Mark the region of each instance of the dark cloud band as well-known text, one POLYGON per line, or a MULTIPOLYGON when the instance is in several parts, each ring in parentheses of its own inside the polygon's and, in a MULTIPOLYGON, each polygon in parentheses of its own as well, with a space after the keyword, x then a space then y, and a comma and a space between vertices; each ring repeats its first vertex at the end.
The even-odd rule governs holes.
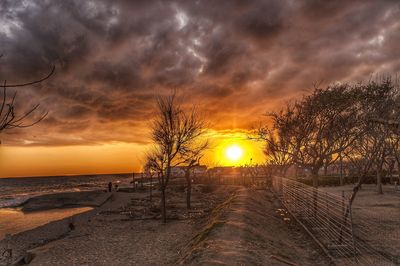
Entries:
POLYGON ((14 144, 51 145, 83 144, 116 141, 146 143, 148 122, 153 111, 155 94, 169 92, 175 88, 185 96, 185 103, 195 102, 207 113, 216 129, 247 128, 260 118, 263 113, 279 106, 283 101, 301 94, 315 82, 358 81, 369 78, 376 73, 397 74, 400 68, 399 60, 400 28, 400 4, 396 1, 321 1, 317 0, 287 1, 270 0, 266 1, 85 1, 29 1, 5 0, 0 2, 0 53, 5 54, 0 60, 0 78, 16 83, 42 76, 53 63, 57 66, 57 73, 51 80, 19 91, 20 108, 24 109, 32 103, 40 102, 49 113, 48 119, 27 131, 11 132, 2 136, 4 143, 14 144))

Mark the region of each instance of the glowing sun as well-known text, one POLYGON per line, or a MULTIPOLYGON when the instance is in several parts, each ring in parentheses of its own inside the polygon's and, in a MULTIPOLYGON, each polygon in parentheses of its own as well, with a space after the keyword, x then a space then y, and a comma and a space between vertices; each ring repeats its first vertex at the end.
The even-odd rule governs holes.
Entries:
POLYGON ((237 161, 238 160, 242 157, 243 153, 243 149, 240 147, 236 145, 232 145, 227 148, 225 153, 226 153, 227 158, 233 161, 237 161))

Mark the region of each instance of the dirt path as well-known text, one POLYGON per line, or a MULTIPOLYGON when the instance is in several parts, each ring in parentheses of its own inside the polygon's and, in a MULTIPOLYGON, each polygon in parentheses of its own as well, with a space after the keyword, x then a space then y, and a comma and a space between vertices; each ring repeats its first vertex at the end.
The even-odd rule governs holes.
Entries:
POLYGON ((280 205, 276 198, 269 192, 263 191, 256 191, 245 188, 240 188, 232 199, 216 214, 205 227, 207 236, 193 244, 189 252, 190 254, 181 264, 202 265, 286 265, 270 256, 275 256, 300 265, 329 265, 329 261, 312 241, 293 221, 289 220, 284 210, 280 209, 280 205))

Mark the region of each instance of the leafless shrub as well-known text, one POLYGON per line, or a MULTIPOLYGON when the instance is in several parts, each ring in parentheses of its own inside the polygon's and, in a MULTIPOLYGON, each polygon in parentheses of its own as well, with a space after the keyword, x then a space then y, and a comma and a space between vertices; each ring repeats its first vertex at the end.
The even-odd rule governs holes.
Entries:
POLYGON ((200 160, 202 151, 206 148, 206 145, 199 144, 199 140, 205 132, 205 123, 200 117, 195 107, 188 111, 184 111, 178 103, 175 94, 165 97, 159 97, 157 103, 158 113, 152 125, 152 137, 155 147, 147 156, 147 162, 151 168, 158 173, 158 178, 161 194, 161 199, 162 221, 166 222, 166 197, 165 192, 171 177, 171 168, 180 165, 188 165, 193 166, 200 160))

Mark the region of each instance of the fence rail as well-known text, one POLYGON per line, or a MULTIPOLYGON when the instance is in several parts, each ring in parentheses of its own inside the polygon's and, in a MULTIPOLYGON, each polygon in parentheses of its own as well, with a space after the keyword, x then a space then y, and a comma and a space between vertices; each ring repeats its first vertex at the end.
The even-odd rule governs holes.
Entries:
POLYGON ((340 196, 326 192, 320 190, 290 179, 274 177, 272 183, 273 188, 281 200, 283 204, 294 217, 312 236, 332 259, 335 264, 340 265, 400 265, 398 259, 392 256, 386 254, 372 245, 368 240, 368 232, 366 229, 371 228, 372 225, 358 219, 356 227, 354 222, 353 211, 344 195, 340 196))

